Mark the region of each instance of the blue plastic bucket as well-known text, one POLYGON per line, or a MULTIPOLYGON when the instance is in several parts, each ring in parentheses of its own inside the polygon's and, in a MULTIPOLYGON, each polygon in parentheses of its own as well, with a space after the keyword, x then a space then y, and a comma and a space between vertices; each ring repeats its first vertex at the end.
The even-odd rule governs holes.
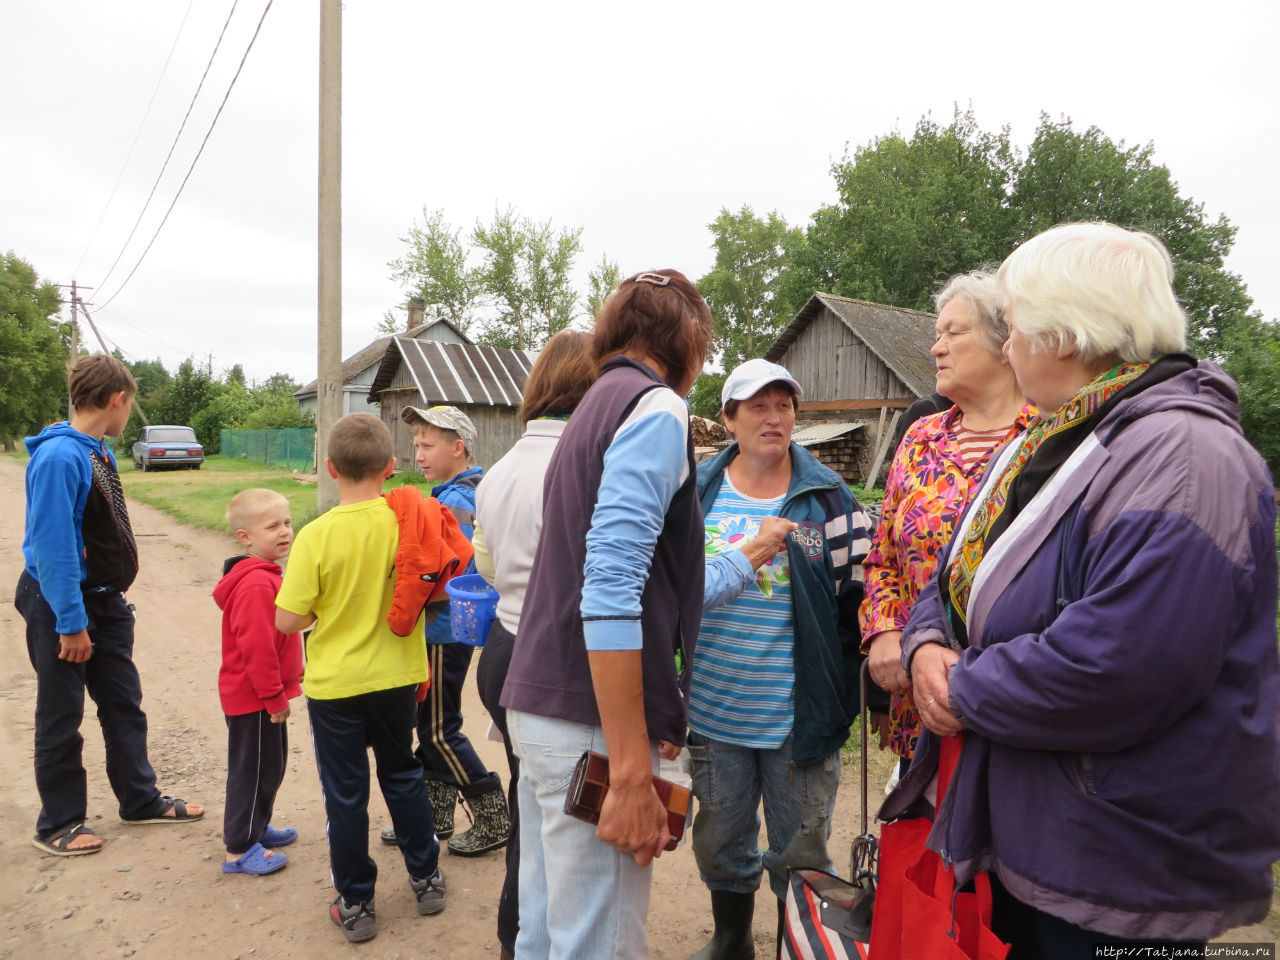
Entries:
POLYGON ((474 646, 483 646, 496 615, 498 591, 477 573, 455 577, 446 584, 446 591, 450 598, 450 615, 452 634, 455 640, 474 646))

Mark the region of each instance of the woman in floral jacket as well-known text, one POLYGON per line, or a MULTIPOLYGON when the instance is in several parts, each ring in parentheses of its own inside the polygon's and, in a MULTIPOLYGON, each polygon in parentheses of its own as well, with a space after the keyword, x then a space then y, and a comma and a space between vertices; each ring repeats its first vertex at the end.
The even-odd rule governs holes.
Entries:
POLYGON ((868 653, 872 679, 891 694, 888 731, 880 720, 881 740, 906 762, 912 757, 920 725, 908 679, 901 665, 901 635, 916 597, 935 571, 938 555, 950 539, 954 523, 976 489, 993 452, 1025 427, 1035 412, 1026 405, 1002 348, 1008 332, 1003 319, 1003 297, 990 274, 974 273, 953 277, 935 299, 938 315, 932 354, 937 365, 937 390, 956 404, 944 412, 921 418, 908 429, 890 467, 880 521, 865 562, 865 597, 860 612, 863 650, 868 653))

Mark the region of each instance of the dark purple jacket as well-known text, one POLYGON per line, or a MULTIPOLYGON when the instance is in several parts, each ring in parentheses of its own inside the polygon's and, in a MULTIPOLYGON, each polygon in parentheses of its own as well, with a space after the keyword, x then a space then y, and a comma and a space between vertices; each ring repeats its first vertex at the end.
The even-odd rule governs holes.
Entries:
MULTIPOLYGON (((1216 365, 1202 363, 1118 405, 1021 513, 985 558, 969 601, 969 646, 950 672, 950 704, 969 730, 957 772, 930 834, 929 846, 954 863, 961 884, 980 869, 993 869, 1016 898, 1083 928, 1125 937, 1203 940, 1266 916, 1273 886, 1270 864, 1280 857, 1280 665, 1277 655, 1277 565, 1273 485, 1266 466, 1239 430, 1234 384, 1216 365)), ((922 811, 924 790, 936 771, 938 740, 922 734, 914 764, 880 813, 882 820, 922 811)), ((936 581, 920 595, 904 635, 904 663, 925 643, 951 640, 936 581)))

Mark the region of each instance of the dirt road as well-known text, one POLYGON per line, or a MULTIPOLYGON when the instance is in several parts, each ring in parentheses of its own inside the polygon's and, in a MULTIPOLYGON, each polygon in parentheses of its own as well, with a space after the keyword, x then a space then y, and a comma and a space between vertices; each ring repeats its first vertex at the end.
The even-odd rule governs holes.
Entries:
MULTIPOLYGON (((29 844, 38 808, 31 763, 34 677, 26 655, 22 622, 12 607, 12 590, 20 572, 23 513, 23 464, 0 456, 0 731, 0 960, 108 960, 112 958, 188 958, 192 960, 334 960, 358 955, 366 960, 420 957, 496 959, 495 908, 503 867, 500 851, 474 860, 442 855, 449 883, 448 909, 434 917, 418 917, 398 852, 373 835, 389 820, 375 787, 371 804, 371 852, 379 864, 378 937, 366 945, 348 945, 326 917, 331 897, 321 798, 308 738, 305 699, 296 700, 290 724, 291 759, 273 822, 297 826, 301 839, 288 849, 289 867, 266 878, 223 875, 219 869, 225 762, 225 727, 216 691, 221 617, 210 595, 225 557, 235 552, 231 538, 183 526, 148 506, 129 502, 141 556, 141 574, 128 596, 138 609, 135 657, 141 673, 150 728, 150 754, 162 791, 202 802, 210 808, 204 820, 188 826, 122 825, 104 772, 102 740, 90 706, 83 731, 90 792, 89 823, 107 841, 103 853, 83 858, 44 857, 29 844)), ((709 902, 687 845, 657 861, 649 924, 650 956, 658 960, 683 960, 700 947, 710 933, 709 902)), ((831 848, 839 865, 859 827, 858 770, 846 768, 831 848)), ((472 680, 466 686, 464 706, 468 735, 491 768, 507 775, 500 745, 484 739, 487 722, 472 680)), ((775 912, 767 888, 757 899, 756 942, 759 957, 773 957, 775 912)), ((1234 932, 1225 939, 1272 940, 1269 930, 1257 926, 1234 932)), ((873 784, 872 806, 877 805, 880 784, 873 784)))
MULTIPOLYGON (((232 538, 182 526, 151 507, 129 501, 141 557, 141 574, 128 596, 137 609, 135 658, 142 676, 150 733, 150 754, 162 791, 202 802, 210 809, 202 822, 186 826, 123 826, 103 769, 103 746, 90 703, 82 730, 89 781, 89 823, 107 842, 102 854, 78 858, 44 857, 29 844, 38 808, 31 763, 34 679, 11 594, 21 569, 24 465, 0 456, 0 730, 0 960, 181 957, 196 960, 316 960, 419 957, 496 959, 495 908, 503 866, 500 852, 473 859, 442 856, 449 883, 449 906, 437 917, 418 917, 397 850, 377 842, 376 830, 389 821, 375 785, 371 802, 371 852, 379 864, 378 937, 366 945, 349 946, 326 917, 330 890, 320 789, 310 751, 304 698, 295 701, 290 726, 290 763, 273 822, 297 826, 301 840, 288 848, 289 867, 266 878, 223 875, 219 869, 225 764, 225 726, 216 691, 221 616, 210 596, 225 557, 234 552, 232 538)), ((683 960, 701 946, 710 930, 708 899, 687 846, 657 861, 649 927, 651 956, 659 960, 683 960)), ((484 759, 507 778, 501 745, 483 739, 488 722, 471 680, 465 688, 466 730, 484 759)), ((833 850, 846 850, 857 831, 857 776, 849 769, 840 801, 833 850)), ((756 925, 759 955, 772 956, 775 912, 762 892, 756 925)))

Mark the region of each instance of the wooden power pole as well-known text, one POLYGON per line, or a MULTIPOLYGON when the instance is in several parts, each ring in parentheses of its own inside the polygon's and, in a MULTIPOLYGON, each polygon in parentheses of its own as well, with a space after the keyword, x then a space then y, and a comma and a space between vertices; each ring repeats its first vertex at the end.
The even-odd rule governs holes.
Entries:
POLYGON ((341 333, 341 0, 321 0, 319 112, 318 241, 317 392, 316 465, 318 479, 317 508, 322 513, 338 502, 337 483, 328 474, 324 462, 330 430, 342 413, 341 333))

